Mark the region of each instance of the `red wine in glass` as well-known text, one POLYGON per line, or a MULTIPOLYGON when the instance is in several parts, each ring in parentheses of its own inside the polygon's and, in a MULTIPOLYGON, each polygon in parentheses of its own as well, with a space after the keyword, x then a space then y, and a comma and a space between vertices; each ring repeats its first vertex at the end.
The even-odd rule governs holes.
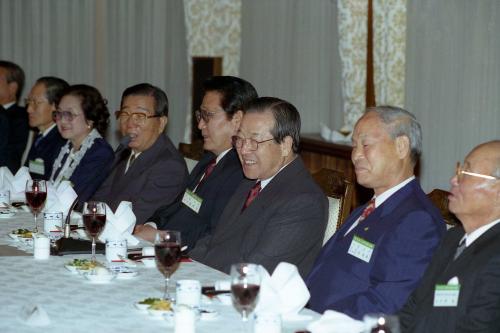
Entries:
POLYGON ((87 231, 91 237, 95 237, 100 234, 104 227, 106 222, 106 215, 104 214, 87 214, 83 215, 83 220, 85 227, 87 231))
POLYGON ((155 255, 158 261, 165 269, 170 270, 179 260, 181 255, 180 244, 176 242, 164 242, 155 245, 155 255))
POLYGON ((46 192, 36 191, 27 191, 26 193, 26 197, 28 205, 29 205, 32 210, 38 212, 41 208, 46 200, 47 194, 46 192))
POLYGON ((231 286, 231 290, 233 298, 234 305, 238 312, 242 313, 244 311, 247 313, 251 313, 254 309, 256 305, 256 300, 261 286, 254 284, 234 284, 231 286))

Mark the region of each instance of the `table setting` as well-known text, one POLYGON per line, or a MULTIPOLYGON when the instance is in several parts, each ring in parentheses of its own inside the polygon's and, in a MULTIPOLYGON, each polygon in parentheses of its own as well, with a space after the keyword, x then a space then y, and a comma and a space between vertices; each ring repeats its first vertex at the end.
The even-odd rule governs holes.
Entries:
POLYGON ((320 318, 318 314, 304 308, 309 296, 295 266, 286 264, 271 276, 259 265, 243 264, 246 269, 238 270, 236 264, 233 275, 229 276, 181 255, 181 235, 174 231, 167 231, 152 244, 131 235, 136 222, 131 203, 122 202, 114 213, 105 203, 88 201, 84 205, 83 213, 64 218, 75 197, 70 186, 62 183, 56 188, 28 178, 25 183, 26 204, 13 206, 12 201, 7 203, 14 214, 0 221, 0 263, 4 268, 0 281, 0 296, 3 304, 0 313, 0 332, 87 332, 91 330, 98 332, 147 332, 160 329, 169 332, 247 332, 266 333, 303 331, 310 321, 320 318), (56 245, 71 238, 63 238, 66 220, 74 230, 68 236, 85 241, 82 254, 67 252, 63 255, 53 255, 56 245), (298 286, 304 287, 290 305, 283 296, 281 301, 274 300, 271 306, 267 303, 281 293, 286 294, 298 286), (246 272, 249 267, 254 267, 253 284, 249 298, 246 272), (281 291, 279 286, 283 279, 291 281, 281 291), (28 200, 39 193, 46 193, 40 200, 28 200), (19 252, 15 255, 8 248, 19 252), (282 310, 271 312, 271 308, 282 310), (278 281, 273 285, 273 278, 278 281))

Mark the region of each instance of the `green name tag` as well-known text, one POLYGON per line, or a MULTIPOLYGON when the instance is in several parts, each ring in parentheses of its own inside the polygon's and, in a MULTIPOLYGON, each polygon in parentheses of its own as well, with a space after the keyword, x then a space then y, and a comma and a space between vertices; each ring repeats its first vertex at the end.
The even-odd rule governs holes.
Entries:
POLYGON ((453 285, 435 285, 434 300, 433 307, 456 307, 458 303, 459 294, 460 290, 460 284, 453 285))
POLYGON ((188 189, 186 189, 182 201, 184 204, 195 212, 198 213, 200 209, 203 199, 188 189))
POLYGON ((358 236, 354 235, 353 239, 348 250, 348 253, 353 256, 368 263, 370 261, 375 245, 372 243, 358 236))

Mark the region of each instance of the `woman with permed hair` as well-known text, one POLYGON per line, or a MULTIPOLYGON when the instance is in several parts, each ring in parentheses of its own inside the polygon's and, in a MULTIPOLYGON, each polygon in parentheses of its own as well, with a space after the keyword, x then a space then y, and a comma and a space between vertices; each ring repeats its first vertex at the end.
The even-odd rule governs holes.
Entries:
POLYGON ((66 144, 62 147, 54 163, 50 180, 54 186, 58 186, 62 180, 70 180, 81 204, 87 201, 94 193, 108 175, 114 158, 113 150, 103 137, 108 126, 109 120, 109 112, 105 100, 97 89, 89 85, 79 84, 68 87, 63 94, 56 111, 52 113, 61 136, 67 140, 66 144))

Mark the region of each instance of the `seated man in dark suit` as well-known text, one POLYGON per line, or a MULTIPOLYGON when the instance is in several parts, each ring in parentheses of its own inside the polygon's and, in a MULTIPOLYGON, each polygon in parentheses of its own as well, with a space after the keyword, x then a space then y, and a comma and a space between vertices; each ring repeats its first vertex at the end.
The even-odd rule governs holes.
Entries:
POLYGON ((7 159, 6 164, 12 173, 16 173, 20 166, 23 153, 26 148, 29 133, 28 116, 24 107, 16 105, 21 95, 25 80, 24 71, 16 64, 9 61, 0 61, 0 105, 2 105, 4 110, 2 110, 7 117, 10 129, 8 133, 7 154, 7 159))
POLYGON ((329 308, 359 319, 368 313, 394 313, 402 307, 409 295, 416 287, 445 231, 445 224, 437 209, 432 204, 423 191, 414 176, 414 168, 421 152, 421 129, 413 114, 396 107, 381 106, 368 109, 355 126, 352 138, 353 145, 352 158, 358 183, 365 187, 373 189, 375 196, 369 203, 356 209, 322 249, 306 281, 311 293, 310 308, 321 313, 329 308))
POLYGON ((456 215, 463 224, 449 230, 433 258, 418 287, 412 294, 400 313, 402 332, 422 333, 427 332, 500 332, 500 141, 496 140, 480 145, 472 150, 466 158, 463 167, 458 166, 456 174, 451 180, 451 194, 449 198, 449 210, 456 215))
POLYGON ((4 112, 3 108, 4 107, 0 105, 0 167, 6 166, 7 164, 7 153, 9 129, 9 122, 7 117, 4 112))
POLYGON ((246 108, 237 136, 233 137, 233 143, 237 150, 246 179, 241 183, 226 206, 213 233, 199 240, 196 246, 189 254, 194 259, 224 272, 229 273, 232 264, 240 262, 250 262, 263 265, 270 273, 282 261, 295 264, 303 277, 308 272, 321 246, 327 220, 328 210, 327 200, 323 192, 315 183, 298 154, 300 126, 300 115, 294 106, 287 102, 273 97, 261 97, 250 103, 246 108))
POLYGON ((243 106, 258 96, 255 89, 250 83, 237 77, 227 76, 216 76, 204 81, 204 95, 200 110, 196 112, 197 121, 203 137, 206 153, 190 174, 187 188, 184 194, 182 202, 179 206, 166 205, 159 208, 143 227, 138 226, 135 231, 136 236, 153 241, 157 231, 155 228, 181 231, 183 243, 193 248, 198 239, 210 233, 214 228, 227 202, 232 195, 243 178, 243 174, 237 154, 232 145, 232 138, 238 130, 243 114, 243 106))
POLYGON ((53 118, 52 112, 56 111, 56 108, 62 96, 64 90, 69 86, 66 81, 55 77, 42 77, 37 80, 25 101, 29 118, 29 125, 39 131, 32 144, 25 164, 29 169, 32 178, 49 180, 52 172, 53 164, 61 148, 66 142, 59 132, 53 118))
POLYGON ((130 141, 115 153, 115 160, 113 168, 110 174, 95 194, 94 199, 106 202, 115 211, 121 201, 132 201, 132 208, 137 220, 136 224, 143 224, 154 212, 160 203, 172 204, 180 198, 186 186, 188 172, 184 160, 171 141, 164 132, 168 119, 168 100, 166 94, 160 89, 147 83, 143 83, 127 88, 122 95, 120 109, 116 114, 122 135, 130 137, 130 141))

